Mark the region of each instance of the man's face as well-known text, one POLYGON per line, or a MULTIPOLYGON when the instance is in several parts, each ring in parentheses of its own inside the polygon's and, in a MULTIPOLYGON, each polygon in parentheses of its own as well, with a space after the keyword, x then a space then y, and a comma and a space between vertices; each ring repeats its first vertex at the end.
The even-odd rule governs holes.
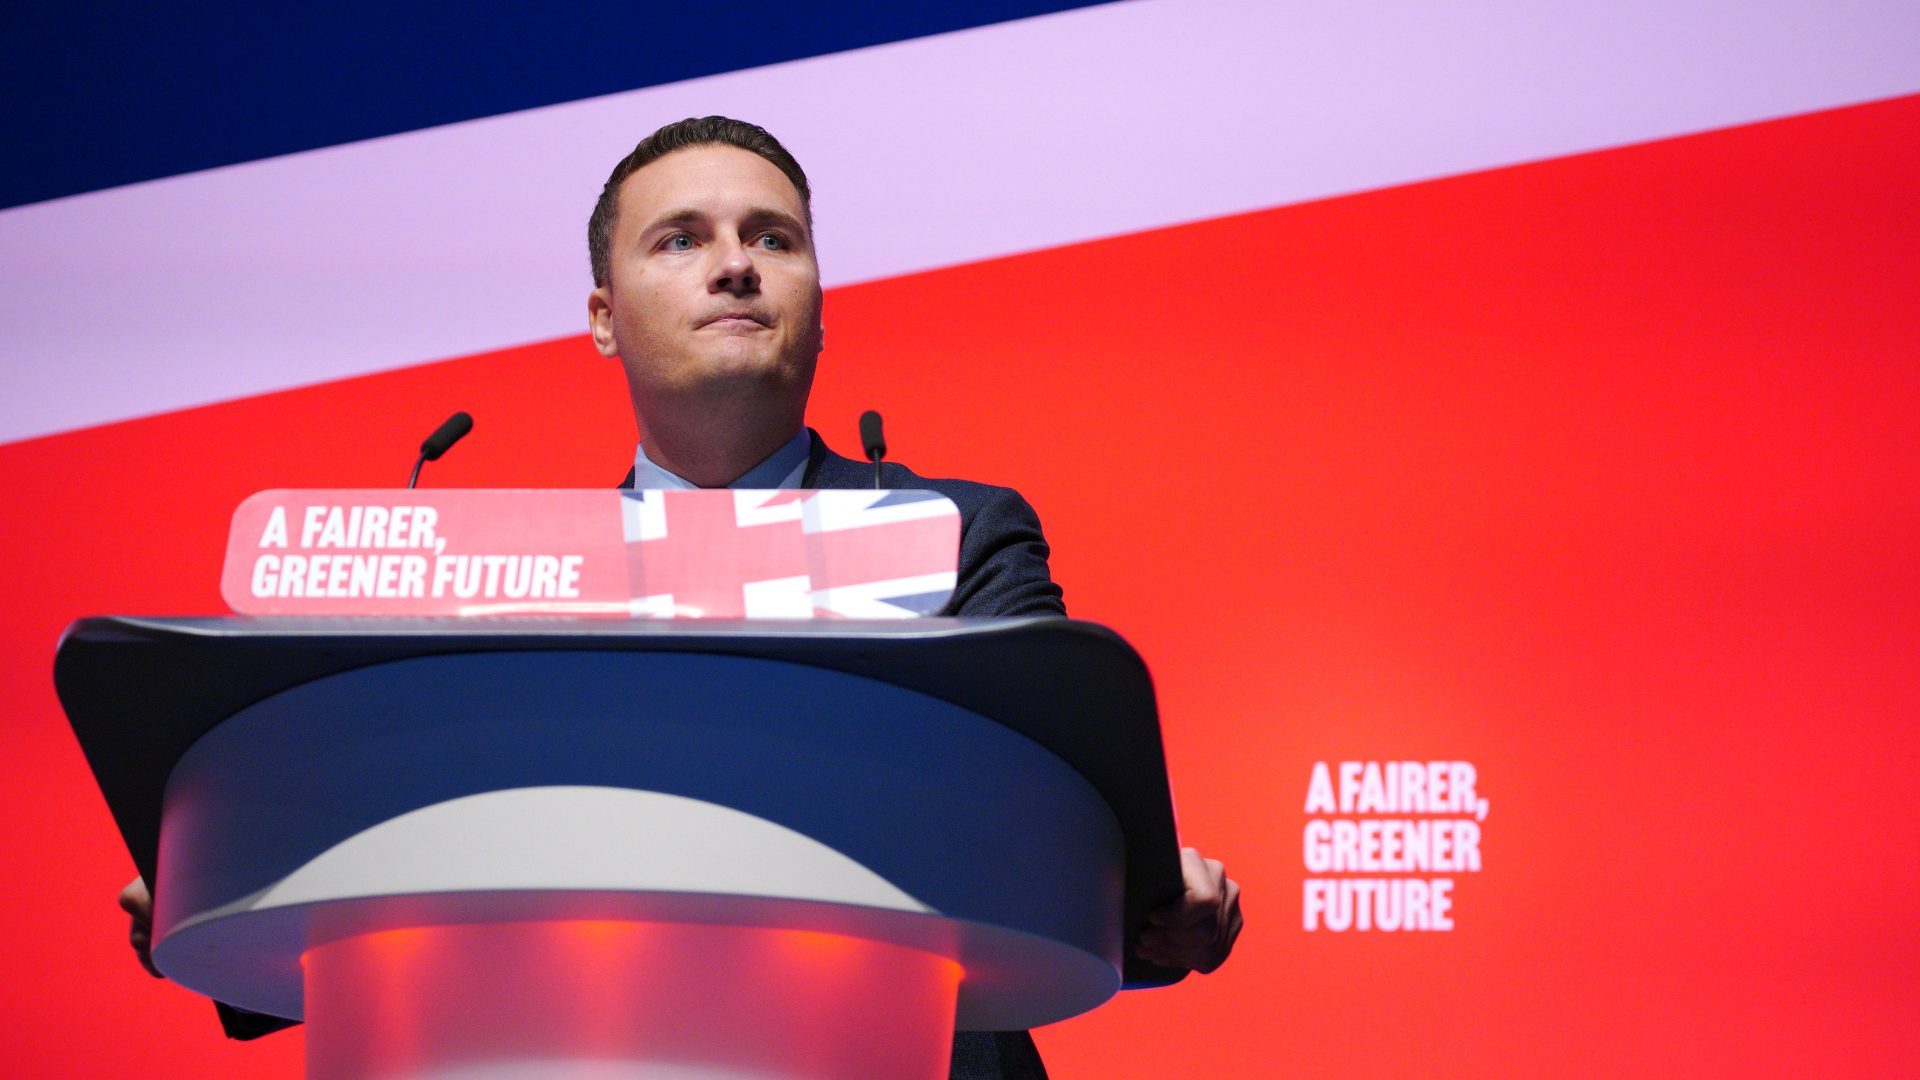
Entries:
POLYGON ((821 345, 821 290, 816 259, 799 194, 780 169, 752 152, 726 145, 703 145, 673 152, 635 171, 622 185, 611 248, 609 281, 589 296, 590 327, 600 353, 622 357, 636 403, 735 393, 791 393, 804 402, 821 345))

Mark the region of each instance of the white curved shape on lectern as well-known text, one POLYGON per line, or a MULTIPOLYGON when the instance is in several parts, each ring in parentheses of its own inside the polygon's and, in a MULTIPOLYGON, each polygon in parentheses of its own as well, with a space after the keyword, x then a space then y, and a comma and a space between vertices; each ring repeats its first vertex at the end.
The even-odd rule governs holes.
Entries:
POLYGON ((246 904, 255 910, 351 898, 431 893, 547 889, 647 891, 773 897, 923 913, 933 910, 851 858, 799 832, 726 806, 659 792, 599 787, 553 786, 489 792, 443 802, 387 820, 334 846, 246 904))

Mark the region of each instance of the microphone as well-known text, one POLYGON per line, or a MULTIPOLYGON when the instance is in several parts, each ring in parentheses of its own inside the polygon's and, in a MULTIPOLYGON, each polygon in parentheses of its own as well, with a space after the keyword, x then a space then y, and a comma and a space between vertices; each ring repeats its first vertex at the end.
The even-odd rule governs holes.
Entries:
POLYGON ((451 416, 422 442, 419 454, 406 487, 410 489, 415 488, 422 466, 426 461, 437 460, 453 445, 473 429, 473 419, 466 411, 458 411, 451 416))
POLYGON ((887 452, 882 427, 882 419, 878 411, 868 410, 859 417, 859 430, 865 456, 874 464, 874 487, 877 491, 882 487, 881 478, 881 462, 887 452))

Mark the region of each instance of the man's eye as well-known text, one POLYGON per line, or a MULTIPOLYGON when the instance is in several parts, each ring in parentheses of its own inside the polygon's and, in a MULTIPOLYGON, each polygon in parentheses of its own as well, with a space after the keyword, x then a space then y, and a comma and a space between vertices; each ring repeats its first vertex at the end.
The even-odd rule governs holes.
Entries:
POLYGON ((680 233, 666 238, 662 243, 662 247, 668 250, 681 251, 690 250, 693 245, 693 240, 688 234, 680 233))
POLYGON ((776 233, 765 233, 756 241, 769 250, 782 250, 788 247, 785 238, 776 233))

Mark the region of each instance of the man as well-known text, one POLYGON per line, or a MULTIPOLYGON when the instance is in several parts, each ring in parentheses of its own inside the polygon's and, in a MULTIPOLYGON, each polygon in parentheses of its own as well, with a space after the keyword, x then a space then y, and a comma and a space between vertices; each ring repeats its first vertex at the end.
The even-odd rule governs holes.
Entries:
MULTIPOLYGON (((623 364, 642 441, 626 487, 865 487, 872 468, 833 453, 804 424, 805 408, 823 338, 821 285, 812 234, 810 187, 798 163, 771 135, 756 126, 716 116, 670 124, 642 141, 613 171, 588 222, 594 287, 588 298, 589 327, 598 350, 623 364)), ((1065 615, 1060 589, 1049 579, 1046 544, 1033 509, 1015 491, 963 481, 923 479, 891 463, 884 478, 889 487, 932 487, 955 501, 963 518, 959 579, 945 615, 1065 615)), ((1153 913, 1134 951, 1161 965, 1211 971, 1224 961, 1241 927, 1237 884, 1226 878, 1222 865, 1183 849, 1184 897, 1153 913)), ((957 1080, 1045 1078, 1045 1070, 1026 1032, 957 1034, 950 1074, 957 1080)), ((120 896, 132 919, 131 942, 147 970, 151 902, 138 878, 120 896)), ((222 1008, 229 1034, 248 1038, 284 1026, 285 1022, 222 1008)))

